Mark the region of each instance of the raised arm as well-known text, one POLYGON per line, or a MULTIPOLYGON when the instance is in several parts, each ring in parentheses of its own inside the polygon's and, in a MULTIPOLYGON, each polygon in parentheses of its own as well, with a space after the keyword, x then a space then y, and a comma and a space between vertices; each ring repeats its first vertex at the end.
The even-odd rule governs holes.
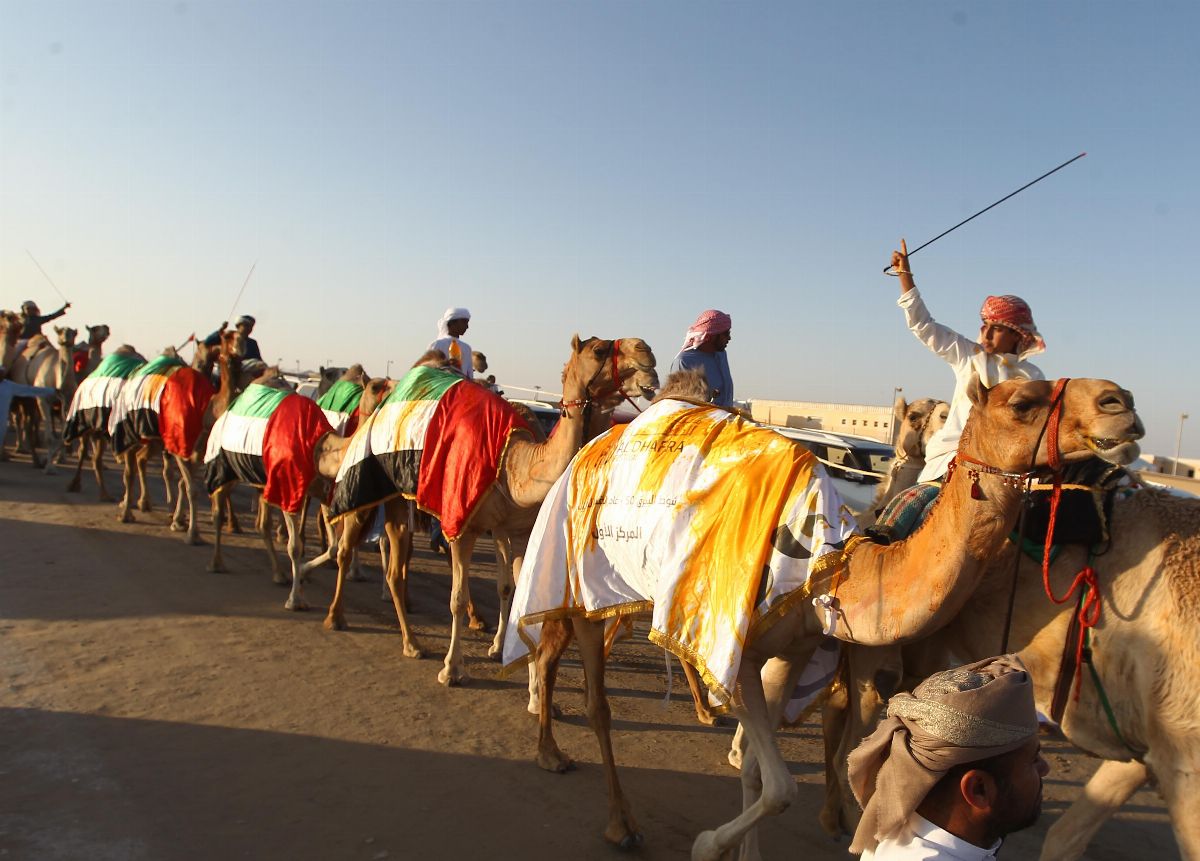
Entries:
POLYGON ((902 238, 900 251, 892 251, 892 266, 900 278, 900 296, 897 303, 905 313, 907 326, 915 337, 948 363, 955 365, 969 360, 976 350, 976 343, 951 329, 933 320, 916 287, 908 258, 906 244, 902 238))

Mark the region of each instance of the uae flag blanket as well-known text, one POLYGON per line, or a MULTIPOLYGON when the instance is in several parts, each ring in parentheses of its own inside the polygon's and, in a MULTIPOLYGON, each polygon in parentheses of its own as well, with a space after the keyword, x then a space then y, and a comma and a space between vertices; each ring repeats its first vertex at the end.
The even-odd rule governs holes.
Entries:
POLYGON ((63 438, 68 442, 91 432, 99 431, 107 433, 112 412, 125 382, 144 362, 140 357, 113 353, 104 358, 98 366, 85 378, 81 381, 74 395, 64 423, 63 438))
POLYGON ((457 539, 478 502, 497 479, 511 434, 529 427, 507 401, 453 372, 420 366, 410 370, 378 408, 364 420, 350 441, 338 475, 331 510, 333 520, 399 495, 416 500, 417 506, 439 517, 446 538, 457 539))
POLYGON ((112 438, 114 452, 119 455, 134 446, 142 439, 161 438, 165 451, 184 457, 192 455, 202 430, 204 413, 215 392, 210 381, 199 372, 185 365, 177 358, 158 356, 133 373, 123 388, 110 417, 109 431, 112 438))
POLYGON ((265 500, 291 514, 300 510, 308 488, 316 474, 314 452, 319 441, 333 430, 322 409, 312 400, 296 393, 252 383, 217 420, 209 437, 205 457, 205 481, 210 493, 231 482, 240 481, 262 488, 265 500))
POLYGON ((528 658, 538 644, 542 621, 578 615, 605 620, 639 612, 652 613, 650 640, 692 664, 703 678, 718 709, 728 707, 746 639, 767 628, 806 595, 812 579, 844 568, 846 542, 854 535, 855 521, 821 466, 802 445, 722 409, 667 399, 583 447, 540 508, 517 585, 504 652, 506 666, 528 658))
POLYGON ((339 380, 323 395, 317 400, 317 404, 324 412, 325 416, 336 433, 342 436, 351 436, 357 428, 359 421, 358 407, 363 393, 363 385, 346 380, 339 380))

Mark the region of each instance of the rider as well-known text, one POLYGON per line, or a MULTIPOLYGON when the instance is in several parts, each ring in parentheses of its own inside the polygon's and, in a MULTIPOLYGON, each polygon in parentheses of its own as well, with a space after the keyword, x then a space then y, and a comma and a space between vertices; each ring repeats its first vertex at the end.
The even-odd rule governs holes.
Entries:
POLYGON ((21 305, 22 328, 20 338, 27 340, 37 335, 42 334, 41 329, 45 323, 63 316, 71 306, 71 302, 67 302, 58 310, 48 315, 41 315, 38 305, 32 300, 26 300, 21 305))

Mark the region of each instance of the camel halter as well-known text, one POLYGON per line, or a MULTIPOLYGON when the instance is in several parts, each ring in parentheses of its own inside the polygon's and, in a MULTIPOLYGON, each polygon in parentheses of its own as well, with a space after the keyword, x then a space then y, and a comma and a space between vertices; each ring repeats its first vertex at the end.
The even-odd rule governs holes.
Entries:
MULTIPOLYGON (((612 342, 611 381, 616 392, 638 412, 642 412, 622 389, 618 360, 620 353, 620 346, 622 339, 617 339, 612 342)), ((584 407, 583 420, 588 421, 591 406, 595 403, 593 398, 586 396, 583 398, 560 402, 560 413, 562 417, 567 418, 567 409, 571 407, 584 407)), ((601 365, 585 385, 585 393, 590 392, 593 385, 605 369, 605 365, 601 365)))

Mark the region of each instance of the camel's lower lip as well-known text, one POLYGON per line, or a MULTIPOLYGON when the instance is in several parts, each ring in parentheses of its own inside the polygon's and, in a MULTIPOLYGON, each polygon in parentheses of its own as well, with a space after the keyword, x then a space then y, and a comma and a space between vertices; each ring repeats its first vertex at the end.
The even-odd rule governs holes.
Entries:
POLYGON ((1127 438, 1092 438, 1090 437, 1086 439, 1086 443, 1093 451, 1100 452, 1108 451, 1123 443, 1132 441, 1127 438))
POLYGON ((656 393, 655 389, 647 386, 640 386, 640 393, 642 397, 648 400, 652 400, 656 393))
POLYGON ((1085 443, 1089 449, 1101 458, 1107 461, 1123 465, 1133 462, 1140 454, 1140 448, 1134 438, 1127 437, 1119 438, 1089 438, 1085 438, 1085 443))

